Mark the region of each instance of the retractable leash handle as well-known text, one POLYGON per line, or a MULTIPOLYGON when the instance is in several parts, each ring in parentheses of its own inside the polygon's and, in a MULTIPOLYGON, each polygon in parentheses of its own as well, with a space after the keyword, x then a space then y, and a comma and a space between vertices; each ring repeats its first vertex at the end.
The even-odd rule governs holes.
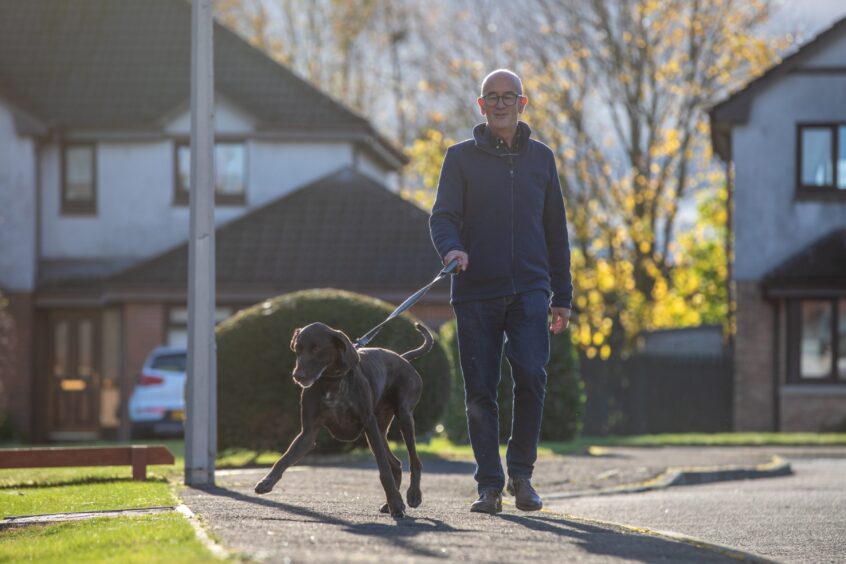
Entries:
POLYGON ((445 266, 431 282, 413 294, 401 304, 382 322, 373 328, 355 342, 354 347, 357 349, 366 346, 385 324, 396 317, 415 303, 435 284, 446 276, 456 274, 456 269, 458 265, 458 259, 453 259, 450 263, 445 266))
POLYGON ((444 267, 441 272, 439 276, 442 275, 457 274, 456 270, 459 264, 458 259, 454 259, 444 267))

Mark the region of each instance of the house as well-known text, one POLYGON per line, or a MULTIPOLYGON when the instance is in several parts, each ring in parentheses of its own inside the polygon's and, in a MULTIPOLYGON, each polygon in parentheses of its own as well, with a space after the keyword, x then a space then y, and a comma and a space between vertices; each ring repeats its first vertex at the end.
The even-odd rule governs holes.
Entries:
MULTIPOLYGON (((0 374, 5 406, 17 428, 31 440, 56 440, 127 436, 127 423, 123 409, 143 360, 154 345, 184 343, 186 331, 190 108, 190 3, 180 0, 111 1, 107 0, 37 0, 0 3, 0 284, 12 322, 0 374)), ((341 287, 396 303, 431 279, 440 264, 428 238, 427 214, 396 195, 398 173, 407 160, 403 153, 376 131, 368 121, 311 86, 224 27, 215 24, 215 129, 217 257, 217 300, 220 318, 279 293, 310 287, 341 287)), ((432 290, 414 312, 435 325, 449 316, 446 287, 432 290)))
POLYGON ((736 336, 734 346, 734 425, 737 431, 816 431, 846 426, 846 65, 846 17, 837 22, 751 83, 710 110, 713 149, 735 172, 730 192, 731 228, 735 237, 732 275, 736 304, 736 336))

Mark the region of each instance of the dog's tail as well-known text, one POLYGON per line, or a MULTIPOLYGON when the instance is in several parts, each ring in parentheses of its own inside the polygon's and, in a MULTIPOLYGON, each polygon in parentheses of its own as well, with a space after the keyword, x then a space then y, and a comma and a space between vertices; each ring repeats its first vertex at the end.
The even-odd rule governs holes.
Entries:
POLYGON ((429 352, 433 345, 433 339, 429 330, 423 325, 419 323, 415 323, 415 327, 423 336, 425 341, 420 347, 406 352, 401 355, 405 360, 410 361, 420 357, 429 352))

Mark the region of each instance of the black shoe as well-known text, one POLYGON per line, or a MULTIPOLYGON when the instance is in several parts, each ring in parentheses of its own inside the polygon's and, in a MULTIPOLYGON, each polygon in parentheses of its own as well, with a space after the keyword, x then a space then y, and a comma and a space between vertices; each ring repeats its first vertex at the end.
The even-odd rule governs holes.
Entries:
POLYGON ((498 513, 502 511, 502 496, 501 492, 494 490, 486 490, 481 493, 479 499, 472 504, 470 510, 472 512, 478 512, 492 514, 498 513))
POLYGON ((542 500, 532 486, 529 478, 513 478, 509 477, 507 484, 507 492, 515 497, 515 504, 518 509, 525 511, 535 511, 540 510, 543 506, 542 500))

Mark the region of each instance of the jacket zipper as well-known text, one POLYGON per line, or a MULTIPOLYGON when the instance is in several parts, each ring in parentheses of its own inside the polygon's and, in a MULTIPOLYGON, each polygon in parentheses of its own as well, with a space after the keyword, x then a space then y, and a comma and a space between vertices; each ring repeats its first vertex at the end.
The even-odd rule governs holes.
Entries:
POLYGON ((516 296, 516 269, 514 221, 515 209, 515 199, 514 195, 515 185, 514 176, 515 178, 514 163, 514 159, 512 154, 507 154, 510 180, 511 204, 511 245, 512 267, 512 294, 516 296))

